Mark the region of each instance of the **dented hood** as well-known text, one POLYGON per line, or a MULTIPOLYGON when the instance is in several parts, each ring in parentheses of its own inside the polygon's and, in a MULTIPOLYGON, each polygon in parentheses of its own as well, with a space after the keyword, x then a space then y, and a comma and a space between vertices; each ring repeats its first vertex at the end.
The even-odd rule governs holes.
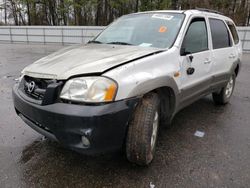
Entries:
POLYGON ((136 46, 115 45, 97 44, 86 44, 88 45, 83 45, 68 47, 41 59, 30 65, 24 69, 22 73, 32 77, 54 79, 67 79, 71 77, 76 75, 96 73, 101 73, 109 69, 132 60, 161 51, 156 48, 148 48, 136 46))

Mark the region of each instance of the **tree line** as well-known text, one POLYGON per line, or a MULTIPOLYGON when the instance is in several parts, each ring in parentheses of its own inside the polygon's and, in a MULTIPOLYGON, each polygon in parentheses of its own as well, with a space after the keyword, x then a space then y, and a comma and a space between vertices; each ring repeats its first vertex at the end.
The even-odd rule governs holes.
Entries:
POLYGON ((0 8, 2 15, 1 25, 7 25, 11 24, 16 25, 50 25, 54 26, 61 25, 107 25, 117 18, 125 14, 141 11, 156 10, 179 9, 185 10, 188 9, 193 9, 198 7, 212 9, 219 11, 235 20, 236 24, 240 26, 249 25, 250 17, 250 0, 1 0, 3 1, 0 8))

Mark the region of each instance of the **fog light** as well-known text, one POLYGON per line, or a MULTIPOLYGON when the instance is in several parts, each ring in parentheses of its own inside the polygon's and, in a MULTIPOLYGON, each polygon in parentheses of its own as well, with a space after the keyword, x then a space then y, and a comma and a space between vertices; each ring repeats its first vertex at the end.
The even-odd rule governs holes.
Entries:
POLYGON ((86 136, 82 136, 82 142, 84 146, 85 147, 89 147, 90 146, 90 142, 88 138, 86 136))

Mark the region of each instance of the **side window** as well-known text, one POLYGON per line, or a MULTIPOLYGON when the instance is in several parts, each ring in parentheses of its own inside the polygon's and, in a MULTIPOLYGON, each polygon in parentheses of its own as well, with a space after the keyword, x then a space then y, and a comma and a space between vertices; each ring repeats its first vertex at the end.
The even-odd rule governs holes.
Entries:
POLYGON ((182 50, 184 50, 186 54, 189 53, 195 53, 203 51, 208 50, 208 37, 206 23, 204 18, 194 18, 190 24, 185 36, 182 46, 182 50))
POLYGON ((239 43, 239 37, 236 29, 233 23, 229 22, 227 22, 227 24, 233 37, 234 43, 237 44, 239 43))
POLYGON ((211 31, 212 37, 213 49, 225 48, 228 47, 232 46, 232 43, 230 35, 228 30, 225 24, 222 20, 216 19, 214 19, 210 18, 209 20, 211 31))

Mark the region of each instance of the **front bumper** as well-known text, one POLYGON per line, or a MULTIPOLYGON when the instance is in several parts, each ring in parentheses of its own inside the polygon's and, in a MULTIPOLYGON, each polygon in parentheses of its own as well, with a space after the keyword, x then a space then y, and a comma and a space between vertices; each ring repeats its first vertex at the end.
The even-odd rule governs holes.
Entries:
POLYGON ((127 126, 136 105, 139 99, 135 98, 111 103, 92 106, 88 105, 80 105, 61 103, 56 103, 44 106, 27 101, 20 95, 17 84, 13 89, 13 99, 15 108, 18 115, 32 128, 41 134, 64 145, 66 147, 85 154, 93 154, 102 153, 119 149, 123 145, 126 135, 127 126), (90 147, 85 147, 82 141, 82 136, 86 136, 90 142, 90 147))

